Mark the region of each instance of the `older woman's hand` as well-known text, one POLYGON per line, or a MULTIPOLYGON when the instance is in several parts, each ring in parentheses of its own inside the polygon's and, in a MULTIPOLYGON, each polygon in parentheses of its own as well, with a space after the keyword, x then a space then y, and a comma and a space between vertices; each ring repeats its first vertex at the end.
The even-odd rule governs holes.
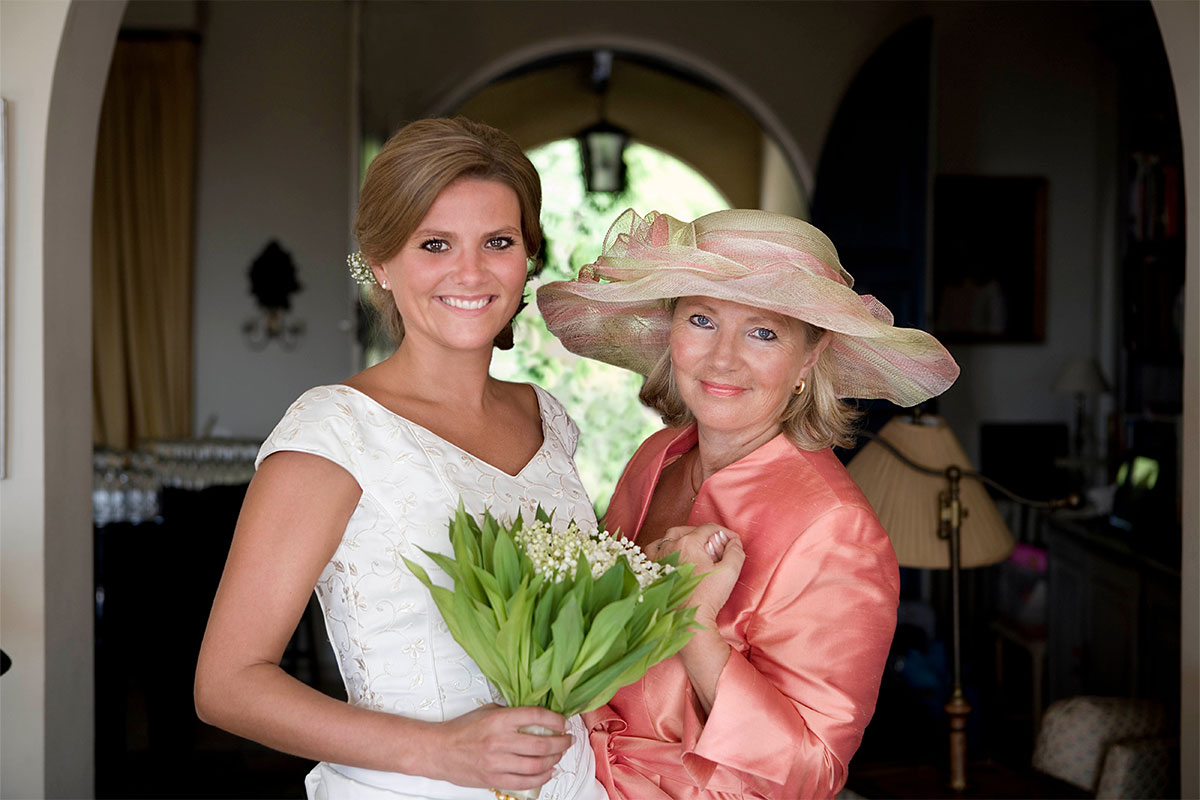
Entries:
POLYGON ((715 625, 717 614, 724 605, 737 581, 745 556, 738 534, 712 523, 707 523, 696 527, 683 526, 670 528, 664 537, 656 542, 655 557, 660 558, 673 552, 680 553, 680 563, 695 564, 695 573, 705 576, 690 598, 690 603, 697 606, 696 620, 709 628, 715 625))

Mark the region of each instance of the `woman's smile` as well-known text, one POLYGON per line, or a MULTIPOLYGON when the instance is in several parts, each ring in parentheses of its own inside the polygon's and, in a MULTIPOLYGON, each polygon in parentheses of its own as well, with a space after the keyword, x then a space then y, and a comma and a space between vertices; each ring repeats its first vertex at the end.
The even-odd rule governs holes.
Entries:
POLYGON ((716 382, 700 380, 701 387, 709 394, 720 397, 731 397, 736 396, 744 392, 744 388, 739 386, 716 382))
POLYGON ((453 308, 468 311, 473 311, 483 309, 492 303, 496 299, 496 295, 492 295, 469 297, 444 295, 436 297, 439 301, 453 308))

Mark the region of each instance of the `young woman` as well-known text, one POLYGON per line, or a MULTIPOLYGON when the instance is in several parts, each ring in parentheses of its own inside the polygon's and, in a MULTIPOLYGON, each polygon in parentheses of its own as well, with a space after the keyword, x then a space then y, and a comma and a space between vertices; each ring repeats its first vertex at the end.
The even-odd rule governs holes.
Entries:
POLYGON ((582 724, 540 708, 500 708, 478 668, 451 637, 427 590, 405 567, 402 557, 421 563, 435 580, 449 580, 420 549, 452 554, 446 525, 460 500, 476 515, 487 507, 496 517, 529 515, 539 503, 561 520, 595 521, 572 460, 578 432, 556 400, 535 386, 502 382, 488 375, 493 346, 518 310, 529 269, 541 243, 539 177, 514 141, 495 129, 460 119, 413 122, 393 136, 367 169, 354 229, 362 252, 351 257, 352 273, 369 285, 373 303, 399 345, 391 357, 341 383, 308 390, 294 403, 262 447, 203 643, 196 676, 196 710, 205 721, 278 749, 320 761, 306 781, 310 798, 482 800, 494 797, 488 786, 516 790, 541 786, 544 800, 603 798, 582 724), (326 697, 280 670, 279 660, 315 586, 350 702, 326 697), (519 730, 537 724, 563 734, 539 737, 519 730))

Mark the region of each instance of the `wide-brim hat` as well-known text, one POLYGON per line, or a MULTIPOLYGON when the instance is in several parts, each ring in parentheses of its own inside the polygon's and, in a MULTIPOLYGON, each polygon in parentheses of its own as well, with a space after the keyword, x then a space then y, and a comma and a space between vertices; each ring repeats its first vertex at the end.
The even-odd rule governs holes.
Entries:
POLYGON ((717 211, 687 223, 654 211, 643 218, 630 208, 610 226, 599 259, 581 270, 576 280, 551 282, 539 288, 537 301, 548 327, 570 352, 647 374, 668 348, 671 316, 668 300, 686 296, 712 297, 772 311, 828 330, 832 338, 828 347, 837 367, 834 390, 840 398, 881 398, 909 407, 944 392, 959 375, 959 367, 946 349, 928 332, 894 326, 892 313, 874 297, 856 293, 831 241, 818 228, 795 218, 758 210, 717 211))

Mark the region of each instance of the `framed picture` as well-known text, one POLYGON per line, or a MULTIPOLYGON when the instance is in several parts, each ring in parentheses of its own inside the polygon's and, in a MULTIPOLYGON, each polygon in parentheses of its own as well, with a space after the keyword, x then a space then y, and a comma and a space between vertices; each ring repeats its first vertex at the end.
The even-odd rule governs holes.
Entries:
POLYGON ((997 342, 1043 342, 1045 338, 1046 224, 1047 181, 1040 177, 937 176, 934 193, 933 304, 933 332, 944 342, 978 343, 997 342))

